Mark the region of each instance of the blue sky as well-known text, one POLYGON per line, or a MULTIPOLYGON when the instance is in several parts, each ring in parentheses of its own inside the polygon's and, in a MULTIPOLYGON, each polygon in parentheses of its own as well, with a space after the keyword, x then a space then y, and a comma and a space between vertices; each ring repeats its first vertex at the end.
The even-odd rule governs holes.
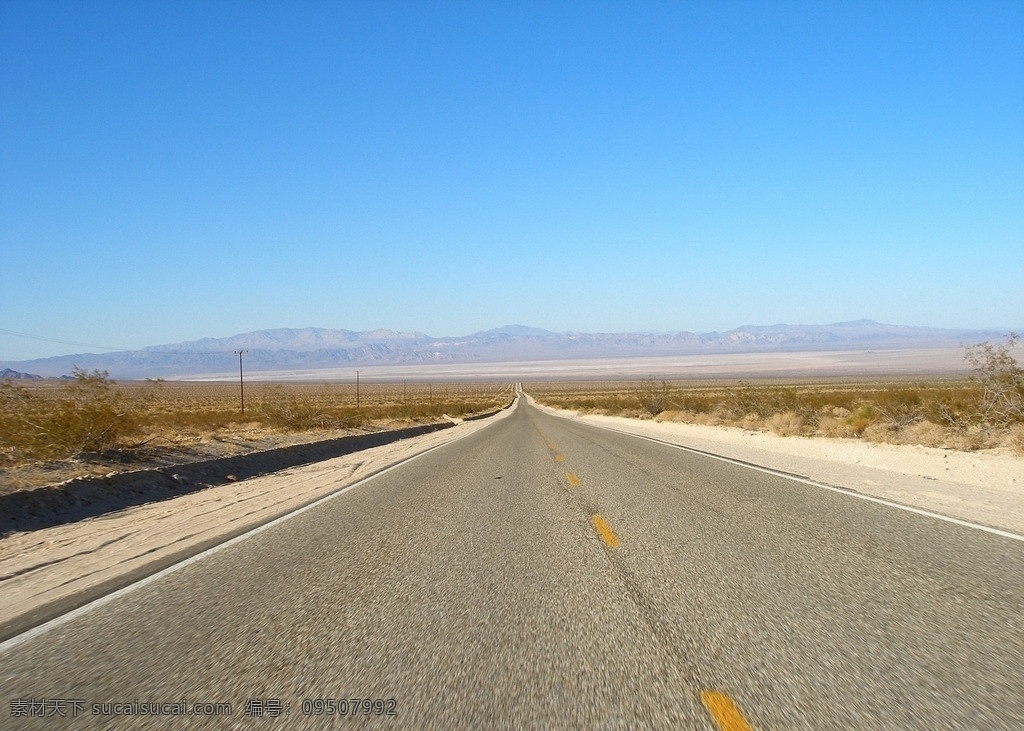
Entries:
POLYGON ((1024 325, 1024 2, 226 2, 0 2, 0 361, 91 350, 67 342, 129 348, 277 327, 379 328, 455 336, 515 322, 559 331, 724 330, 745 324, 822 323, 864 318, 899 324, 1010 329, 1024 325))

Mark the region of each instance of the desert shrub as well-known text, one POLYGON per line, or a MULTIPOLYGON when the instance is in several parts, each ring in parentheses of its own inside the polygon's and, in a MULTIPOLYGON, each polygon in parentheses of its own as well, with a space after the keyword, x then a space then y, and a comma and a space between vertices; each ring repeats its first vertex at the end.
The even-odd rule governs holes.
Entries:
POLYGON ((922 399, 920 392, 914 389, 900 388, 889 388, 875 395, 873 401, 882 418, 888 423, 897 427, 904 427, 921 419, 922 399))
POLYGON ((114 447, 121 449, 199 439, 227 431, 251 433, 263 430, 312 432, 405 422, 437 420, 444 412, 455 417, 508 405, 509 389, 487 385, 387 384, 363 385, 361 409, 355 409, 355 389, 346 385, 324 384, 256 384, 246 390, 245 423, 240 423, 238 384, 194 384, 156 380, 116 385, 105 372, 76 370, 74 378, 64 383, 28 383, 0 382, 0 465, 15 465, 33 461, 63 459, 87 452, 105 452, 114 447))
POLYGON ((712 395, 700 393, 692 393, 682 392, 681 394, 672 394, 672 405, 679 411, 695 413, 711 413, 717 403, 717 399, 712 395))
POLYGON ((760 430, 763 424, 763 419, 757 414, 752 413, 744 415, 744 416, 740 422, 740 427, 744 429, 753 431, 760 430))
POLYGON ((125 439, 138 433, 139 420, 127 407, 122 394, 116 390, 106 371, 86 371, 76 367, 72 373, 73 378, 63 385, 57 398, 44 398, 30 393, 25 389, 5 383, 0 396, 0 410, 3 426, 0 430, 0 453, 9 461, 60 459, 79 454, 100 452, 118 445, 125 439))
POLYGON ((274 386, 264 392, 255 409, 256 416, 260 422, 273 428, 291 431, 325 430, 359 426, 366 422, 366 418, 360 410, 326 394, 300 395, 281 386, 274 386))
POLYGON ((13 463, 32 453, 32 443, 36 435, 36 430, 32 425, 41 418, 35 413, 40 405, 38 399, 33 397, 27 390, 7 380, 0 384, 0 463, 13 463))
POLYGON ((863 405, 858 408, 849 415, 845 421, 852 433, 856 436, 861 436, 867 428, 879 420, 880 417, 876 409, 870 405, 863 405))
POLYGON ((756 390, 741 383, 739 388, 727 392, 721 395, 711 413, 726 421, 740 421, 747 413, 752 413, 758 416, 762 415, 756 390))
MULTIPOLYGON (((488 411, 498 407, 499 404, 487 401, 466 399, 455 400, 443 403, 443 413, 453 417, 461 417, 477 413, 488 411)), ((404 415, 400 410, 392 415, 399 416, 404 415)))
POLYGON ((949 440, 949 428, 927 420, 922 420, 907 426, 899 430, 898 443, 940 448, 946 446, 949 440))
POLYGON ((636 395, 640 408, 650 416, 656 416, 667 408, 669 404, 669 387, 666 381, 661 381, 660 385, 656 383, 653 377, 643 381, 636 395))
POLYGON ((769 422, 777 415, 794 415, 779 418, 774 422, 779 428, 788 429, 781 424, 799 417, 802 431, 804 426, 816 424, 826 401, 829 397, 813 389, 805 390, 789 387, 754 387, 741 383, 738 388, 724 390, 716 394, 715 406, 703 408, 725 421, 737 422, 746 427, 754 428, 752 417, 758 417, 762 427, 773 428, 769 422))
POLYGON ((319 428, 326 428, 333 419, 329 416, 321 406, 312 400, 300 398, 294 395, 278 394, 276 398, 263 399, 259 403, 256 410, 256 414, 260 421, 275 427, 292 430, 303 430, 319 428))
POLYGON ((878 419, 867 424, 857 435, 865 441, 879 443, 893 443, 897 441, 898 428, 892 424, 878 419))
POLYGON ((986 342, 966 348, 965 358, 975 371, 975 378, 982 386, 984 390, 981 407, 985 420, 993 425, 1008 426, 1014 423, 1024 423, 1024 370, 1009 351, 1021 340, 1017 334, 1010 332, 1004 344, 993 344, 986 342))
POLYGON ((203 408, 176 411, 151 413, 146 420, 148 425, 153 428, 162 428, 176 430, 214 431, 226 428, 238 417, 238 410, 226 408, 203 408))
POLYGON ((724 423, 721 418, 712 413, 698 413, 693 415, 691 424, 692 423, 700 425, 713 426, 720 426, 724 423))
POLYGON ((922 408, 922 416, 929 421, 944 426, 965 429, 972 424, 983 422, 982 401, 982 393, 980 389, 948 389, 933 396, 922 408))
POLYGON ((295 431, 309 431, 364 427, 374 423, 399 421, 434 420, 444 416, 458 418, 499 408, 508 404, 508 399, 500 395, 450 393, 447 389, 441 393, 421 393, 408 397, 396 398, 394 394, 383 392, 365 394, 357 408, 350 394, 326 388, 319 391, 297 391, 293 388, 274 386, 264 390, 255 410, 255 414, 261 423, 276 429, 295 431))
POLYGON ((426 401, 418 401, 411 405, 406 409, 406 413, 410 418, 423 419, 435 418, 441 415, 440 405, 434 402, 426 401))
POLYGON ((774 433, 781 436, 788 436, 799 434, 804 425, 804 418, 792 410, 786 412, 773 414, 768 420, 768 427, 774 433))
POLYGON ((971 425, 964 429, 955 429, 950 431, 945 445, 950 448, 962 451, 973 451, 987 447, 989 442, 988 435, 988 431, 983 427, 979 425, 971 425))
POLYGON ((1024 455, 1024 424, 1015 424, 1007 432, 1005 443, 1010 448, 1016 453, 1020 455, 1024 455))
POLYGON ((844 438, 853 436, 853 432, 850 426, 846 421, 846 417, 850 415, 848 412, 839 417, 830 413, 819 414, 817 428, 818 433, 825 437, 844 438))

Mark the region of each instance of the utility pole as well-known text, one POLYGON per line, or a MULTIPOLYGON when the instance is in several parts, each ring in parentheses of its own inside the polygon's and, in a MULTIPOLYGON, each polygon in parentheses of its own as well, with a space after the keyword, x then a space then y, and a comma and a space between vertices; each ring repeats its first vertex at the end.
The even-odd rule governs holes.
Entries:
POLYGON ((238 350, 233 352, 239 356, 239 369, 240 391, 241 409, 241 413, 244 417, 244 385, 242 365, 242 355, 248 352, 247 350, 238 350))
POLYGON ((360 383, 359 379, 360 375, 360 371, 356 369, 356 398, 357 412, 360 408, 360 383))

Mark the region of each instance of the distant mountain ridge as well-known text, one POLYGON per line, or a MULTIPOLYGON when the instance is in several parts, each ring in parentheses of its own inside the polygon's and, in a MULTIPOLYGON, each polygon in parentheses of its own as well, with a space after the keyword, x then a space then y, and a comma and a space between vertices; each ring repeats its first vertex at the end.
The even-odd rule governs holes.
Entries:
POLYGON ((412 342, 431 339, 423 333, 406 333, 383 329, 364 332, 357 332, 346 330, 309 327, 298 329, 284 328, 264 330, 230 336, 225 338, 209 338, 174 344, 146 347, 143 351, 155 353, 173 351, 198 352, 217 352, 242 349, 259 350, 286 350, 305 352, 336 348, 347 348, 355 345, 369 343, 412 342))
POLYGON ((16 371, 9 368, 0 369, 0 381, 5 380, 26 380, 39 379, 43 378, 42 376, 16 371))
POLYGON ((182 377, 199 374, 229 372, 237 362, 236 350, 245 350, 246 372, 335 368, 354 366, 442 363, 472 363, 720 353, 946 347, 1002 337, 1002 332, 888 325, 865 319, 824 325, 791 325, 743 326, 726 332, 614 333, 557 332, 514 324, 464 336, 437 338, 418 332, 400 332, 384 329, 363 332, 325 328, 273 329, 105 354, 79 354, 24 361, 0 362, 0 366, 55 377, 69 373, 73 367, 107 370, 113 378, 182 377))

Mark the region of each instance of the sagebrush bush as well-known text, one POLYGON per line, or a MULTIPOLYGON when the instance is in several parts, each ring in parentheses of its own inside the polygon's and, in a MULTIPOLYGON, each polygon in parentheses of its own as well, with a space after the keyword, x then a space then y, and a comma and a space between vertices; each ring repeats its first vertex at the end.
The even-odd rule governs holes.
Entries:
POLYGON ((821 414, 818 419, 817 432, 824 437, 845 438, 854 436, 853 431, 844 418, 849 415, 847 414, 840 418, 831 414, 821 414))
POLYGON ((801 433, 804 423, 804 418, 794 411, 788 411, 783 413, 774 413, 768 420, 768 427, 774 433, 781 436, 789 436, 801 433))
POLYGON ((643 382, 638 394, 639 407, 650 416, 656 416, 666 409, 669 404, 669 385, 663 380, 659 386, 652 378, 643 382))
POLYGON ((138 432, 138 419, 127 408, 122 394, 116 390, 106 371, 86 371, 75 367, 72 379, 65 383, 56 399, 43 398, 8 382, 3 384, 0 401, 0 443, 3 447, 2 454, 10 461, 66 458, 80 454, 101 452, 119 445, 122 441, 138 432))
POLYGON ((750 414, 746 414, 740 422, 740 427, 747 430, 758 430, 762 428, 764 423, 764 419, 754 412, 750 414))
POLYGON ((899 436, 900 443, 930 447, 946 447, 949 439, 949 429, 943 426, 927 420, 922 420, 900 429, 899 436))
POLYGON ((878 421, 880 417, 878 412, 872 405, 862 405, 850 414, 845 420, 854 435, 859 436, 864 433, 867 428, 878 421))
POLYGON ((874 397, 874 406, 879 412, 881 417, 885 422, 900 427, 911 424, 920 419, 922 400, 921 394, 917 390, 905 388, 891 388, 883 391, 874 397))
POLYGON ((304 397, 286 391, 280 386, 275 386, 257 402, 255 416, 260 422, 272 427, 288 430, 305 430, 338 428, 343 425, 358 425, 360 420, 354 409, 349 409, 343 414, 339 404, 332 404, 329 400, 304 397))
POLYGON ((981 383, 983 390, 981 409, 986 420, 990 423, 1001 426, 1008 426, 1018 423, 1024 423, 1024 370, 1010 352, 1020 339, 1016 333, 1009 333, 1005 343, 994 345, 986 342, 967 348, 965 357, 975 371, 975 378, 981 383))

